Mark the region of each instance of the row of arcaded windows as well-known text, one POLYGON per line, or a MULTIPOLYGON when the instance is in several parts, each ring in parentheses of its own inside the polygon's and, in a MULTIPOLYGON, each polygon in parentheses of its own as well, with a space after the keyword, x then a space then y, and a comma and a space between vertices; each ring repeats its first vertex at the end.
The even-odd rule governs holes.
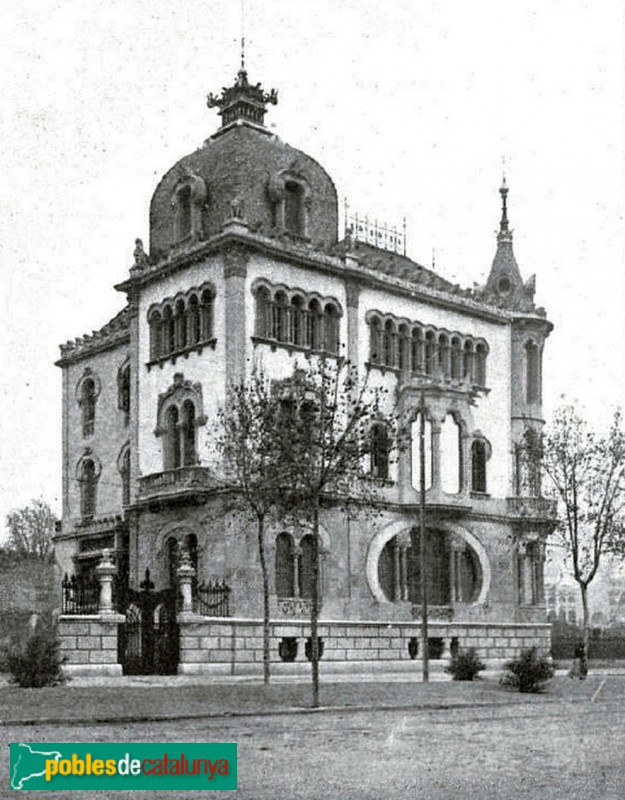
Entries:
POLYGON ((164 446, 163 450, 165 470, 174 469, 184 466, 191 466, 197 463, 196 442, 196 426, 197 422, 195 404, 187 398, 180 405, 174 404, 170 405, 166 412, 165 417, 164 446))
POLYGON ((370 363, 406 372, 431 376, 441 376, 451 380, 466 381, 480 387, 486 387, 486 361, 488 346, 485 341, 437 330, 414 324, 398 323, 392 319, 383 319, 373 314, 369 319, 370 331, 370 363))
POLYGON ((150 361, 156 361, 209 341, 213 338, 214 291, 212 287, 191 291, 184 297, 164 302, 158 307, 151 310, 148 317, 150 332, 150 361))
POLYGON ((310 299, 303 295, 295 293, 290 298, 284 290, 271 291, 267 286, 261 286, 256 289, 256 336, 262 339, 318 352, 338 353, 340 344, 339 330, 340 318, 340 310, 335 302, 316 298, 310 299))

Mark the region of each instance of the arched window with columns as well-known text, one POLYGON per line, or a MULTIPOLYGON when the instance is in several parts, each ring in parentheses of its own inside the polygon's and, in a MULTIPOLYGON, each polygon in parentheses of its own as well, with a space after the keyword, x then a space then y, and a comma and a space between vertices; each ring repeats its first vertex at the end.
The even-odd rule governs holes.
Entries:
POLYGON ((275 560, 275 580, 276 596, 283 598, 290 598, 295 596, 296 576, 296 568, 295 547, 293 538, 288 532, 282 532, 276 537, 275 560))
POLYGON ((156 435, 163 438, 163 470, 177 469, 184 466, 192 466, 198 463, 197 438, 197 428, 207 422, 203 412, 203 402, 201 384, 185 381, 182 373, 175 373, 173 385, 164 393, 159 395, 158 402, 156 435))

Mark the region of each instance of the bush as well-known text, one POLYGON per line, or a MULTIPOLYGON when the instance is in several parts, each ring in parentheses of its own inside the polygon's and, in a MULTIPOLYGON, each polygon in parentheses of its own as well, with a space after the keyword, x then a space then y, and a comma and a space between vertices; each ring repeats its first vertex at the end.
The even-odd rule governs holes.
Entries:
POLYGON ((8 654, 8 667, 11 674, 11 682, 15 683, 24 688, 38 688, 57 685, 65 683, 66 679, 62 671, 62 665, 65 660, 59 653, 59 643, 53 630, 35 632, 21 644, 12 647, 8 654))
POLYGON ((479 659, 474 648, 471 648, 463 652, 459 652, 453 656, 449 664, 444 670, 453 676, 453 680, 460 681, 472 681, 478 677, 480 671, 486 669, 486 665, 479 659))
POLYGON ((519 657, 506 663, 505 668, 507 672, 501 678, 501 685, 523 693, 537 693, 543 690, 544 684, 554 676, 555 671, 553 666, 547 658, 538 655, 536 647, 522 651, 519 657))

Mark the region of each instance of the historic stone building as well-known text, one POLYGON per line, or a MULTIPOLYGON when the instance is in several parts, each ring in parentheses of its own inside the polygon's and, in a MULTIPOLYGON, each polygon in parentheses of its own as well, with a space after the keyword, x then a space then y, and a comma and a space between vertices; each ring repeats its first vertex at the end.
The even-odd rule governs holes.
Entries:
MULTIPOLYGON (((178 618, 178 670, 239 670, 260 668, 261 581, 254 526, 234 516, 212 477, 211 423, 231 381, 242 378, 255 360, 275 377, 289 375, 300 359, 343 353, 389 391, 400 410, 415 415, 423 392, 426 407, 428 575, 433 656, 453 646, 477 646, 485 658, 506 658, 531 643, 549 649, 543 586, 544 541, 553 527, 554 508, 540 496, 540 483, 520 449, 526 431, 541 429, 542 352, 552 326, 534 302, 534 280, 523 281, 515 259, 507 214, 507 186, 501 186, 502 213, 494 261, 482 289, 462 289, 398 252, 397 234, 359 222, 339 241, 337 192, 330 176, 316 160, 286 144, 263 125, 267 106, 278 97, 250 84, 243 69, 232 86, 207 102, 220 110, 221 126, 201 147, 169 169, 151 199, 149 253, 138 239, 128 279, 116 288, 127 296, 127 306, 101 330, 61 346, 63 381, 63 518, 55 549, 64 572, 89 576, 108 549, 117 568, 117 597, 126 596, 128 618, 109 618, 120 626, 119 661, 128 660, 129 641, 141 624, 139 588, 164 600, 177 594, 182 579, 196 597, 178 618)), ((385 432, 371 431, 377 442, 370 464, 383 486, 384 512, 374 518, 351 516, 336 508, 325 508, 322 523, 322 612, 323 663, 390 660, 411 662, 419 643, 419 610, 411 599, 410 532, 419 522, 418 461, 414 446, 392 463, 385 456, 385 432)), ((275 660, 305 661, 310 580, 310 534, 276 523, 268 536, 275 660)), ((66 647, 71 663, 106 663, 106 658, 81 655, 81 636, 90 632, 93 651, 105 646, 106 628, 75 628, 66 647)))

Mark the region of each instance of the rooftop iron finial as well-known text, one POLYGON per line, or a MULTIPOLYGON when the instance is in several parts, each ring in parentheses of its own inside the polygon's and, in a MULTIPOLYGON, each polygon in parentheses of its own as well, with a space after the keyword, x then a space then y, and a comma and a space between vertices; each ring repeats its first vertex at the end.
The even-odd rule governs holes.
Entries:
POLYGON ((244 72, 245 70, 245 0, 241 0, 240 8, 241 10, 241 71, 244 72))
POLYGON ((507 213, 507 196, 509 190, 506 181, 505 172, 502 179, 502 184, 499 190, 502 200, 502 215, 500 225, 500 232, 508 231, 509 227, 509 223, 507 213))

